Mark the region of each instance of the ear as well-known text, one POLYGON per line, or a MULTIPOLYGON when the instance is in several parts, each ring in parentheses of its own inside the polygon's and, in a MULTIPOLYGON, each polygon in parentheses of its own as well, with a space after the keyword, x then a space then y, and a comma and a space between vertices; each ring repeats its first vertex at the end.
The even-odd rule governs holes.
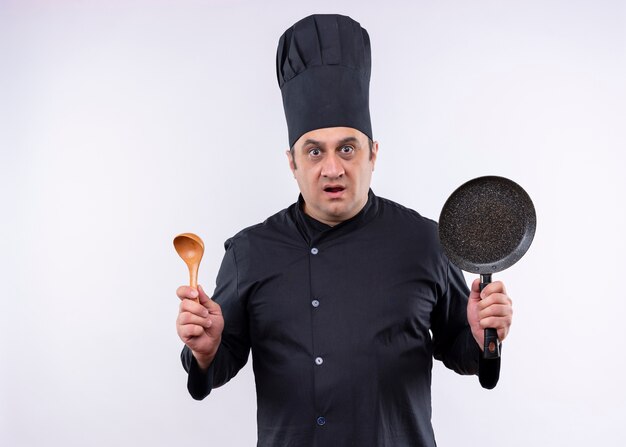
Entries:
POLYGON ((285 152, 288 159, 290 169, 295 179, 295 172, 296 168, 295 161, 292 155, 290 150, 289 149, 285 152))
POLYGON ((379 147, 378 141, 374 141, 373 143, 371 155, 370 160, 372 172, 374 171, 376 161, 379 147))

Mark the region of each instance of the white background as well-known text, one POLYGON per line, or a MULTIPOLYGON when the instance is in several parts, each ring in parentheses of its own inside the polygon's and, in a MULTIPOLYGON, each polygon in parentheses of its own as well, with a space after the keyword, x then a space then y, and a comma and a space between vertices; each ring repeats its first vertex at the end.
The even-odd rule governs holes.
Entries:
POLYGON ((187 270, 172 248, 172 236, 190 230, 204 238, 206 249, 199 280, 211 291, 227 238, 294 202, 298 192, 286 162, 287 133, 275 71, 275 51, 279 35, 296 21, 312 13, 343 13, 356 19, 371 33, 373 57, 371 105, 374 136, 381 143, 373 191, 436 219, 447 196, 464 181, 485 174, 505 175, 523 185, 535 202, 539 226, 528 256, 496 278, 505 281, 515 306, 514 327, 505 345, 501 382, 494 391, 481 390, 476 378, 458 376, 437 364, 433 374, 433 422, 439 446, 624 446, 626 417, 624 297, 626 103, 626 10, 623 1, 406 1, 383 7, 382 2, 190 1, 0 1, 0 255, 0 445, 7 446, 255 445, 256 437, 254 382, 250 366, 201 403, 189 398, 174 325, 179 303, 173 291, 187 280, 187 270))

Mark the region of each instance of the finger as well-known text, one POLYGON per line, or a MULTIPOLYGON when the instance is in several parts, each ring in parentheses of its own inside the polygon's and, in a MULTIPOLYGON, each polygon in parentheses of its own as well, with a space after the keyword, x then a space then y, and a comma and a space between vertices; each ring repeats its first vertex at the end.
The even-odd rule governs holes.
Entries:
POLYGON ((508 295, 500 293, 494 293, 482 299, 478 305, 480 311, 481 310, 485 309, 492 305, 499 304, 507 305, 512 306, 512 300, 508 295))
POLYGON ((506 294, 506 289, 504 285, 501 281, 496 281, 491 283, 490 283, 485 286, 480 294, 483 299, 494 293, 499 293, 506 294))
POLYGON ((480 291, 480 280, 481 279, 477 278, 473 281, 471 288, 471 292, 474 292, 479 293, 480 291))
POLYGON ((186 299, 196 299, 198 296, 198 291, 195 289, 189 286, 181 286, 176 289, 176 294, 181 300, 186 299))
POLYGON ((194 300, 188 299, 183 299, 180 304, 179 309, 179 313, 188 312, 201 317, 205 318, 209 316, 209 312, 206 307, 198 303, 194 300))
POLYGON ((178 327, 178 332, 181 339, 186 343, 190 340, 194 338, 198 337, 204 334, 204 328, 199 325, 184 325, 178 327))
POLYGON ((217 314, 221 315, 221 307, 207 295, 201 285, 199 284, 198 289, 200 293, 200 303, 208 309, 211 314, 217 314))
POLYGON ((177 319, 177 323, 179 326, 190 325, 196 325, 201 326, 205 328, 208 328, 212 326, 212 320, 207 317, 201 317, 197 315, 193 314, 189 312, 180 313, 177 319))
POLYGON ((480 285, 480 281, 479 279, 475 279, 472 284, 470 293, 469 297, 468 297, 470 301, 473 301, 480 300, 480 291, 479 289, 480 285))
POLYGON ((501 342, 504 341, 508 334, 510 325, 509 327, 508 325, 507 327, 501 328, 497 330, 498 336, 498 338, 501 342))
POLYGON ((507 331, 510 326, 512 322, 511 316, 506 316, 502 317, 489 317, 481 319, 479 323, 481 328, 485 329, 488 328, 493 328, 499 331, 503 329, 507 331))
POLYGON ((198 285, 199 302, 206 307, 209 305, 210 301, 212 301, 211 299, 206 293, 201 285, 198 285))
POLYGON ((489 323, 483 327, 483 325, 481 321, 481 326, 483 329, 490 328, 496 329, 497 333, 497 335, 498 339, 501 343, 507 336, 511 325, 497 326, 499 324, 495 321, 489 323))
POLYGON ((505 317, 512 316, 513 312, 512 307, 507 305, 501 304, 493 304, 487 308, 479 311, 478 314, 478 318, 481 320, 485 318, 492 317, 505 317))

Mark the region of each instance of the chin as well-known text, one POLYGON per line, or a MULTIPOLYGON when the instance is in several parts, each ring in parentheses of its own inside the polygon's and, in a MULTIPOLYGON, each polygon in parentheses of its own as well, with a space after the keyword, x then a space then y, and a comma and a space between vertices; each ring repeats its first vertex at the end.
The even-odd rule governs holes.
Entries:
POLYGON ((344 207, 340 207, 342 208, 334 208, 328 209, 326 213, 328 216, 333 218, 333 220, 342 221, 343 221, 348 219, 350 214, 349 210, 344 207))

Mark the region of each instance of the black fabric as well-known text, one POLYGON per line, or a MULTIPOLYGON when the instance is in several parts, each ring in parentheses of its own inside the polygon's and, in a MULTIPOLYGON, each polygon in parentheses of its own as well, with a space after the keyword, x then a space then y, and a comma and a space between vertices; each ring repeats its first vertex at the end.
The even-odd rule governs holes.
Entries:
POLYGON ((225 384, 245 365, 251 348, 257 393, 258 446, 435 446, 431 421, 431 373, 433 357, 460 374, 477 374, 479 367, 480 349, 471 334, 466 317, 468 289, 461 272, 446 259, 439 246, 436 223, 387 199, 379 198, 370 191, 367 205, 353 218, 333 227, 318 223, 302 213, 302 200, 259 224, 244 230, 226 242, 226 252, 218 277, 213 299, 221 305, 225 323, 222 341, 215 360, 205 375, 198 368, 186 346, 181 354, 183 365, 188 372, 188 388, 194 398, 203 399, 215 387, 225 384))
POLYGON ((349 127, 358 129, 373 140, 369 107, 369 86, 371 70, 371 54, 369 36, 359 23, 348 17, 339 15, 313 15, 299 21, 286 31, 279 40, 277 51, 277 78, 281 90, 288 129, 290 148, 304 133, 317 129, 331 127, 349 127))

